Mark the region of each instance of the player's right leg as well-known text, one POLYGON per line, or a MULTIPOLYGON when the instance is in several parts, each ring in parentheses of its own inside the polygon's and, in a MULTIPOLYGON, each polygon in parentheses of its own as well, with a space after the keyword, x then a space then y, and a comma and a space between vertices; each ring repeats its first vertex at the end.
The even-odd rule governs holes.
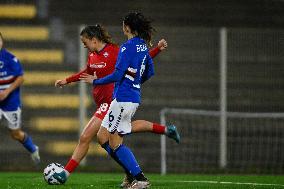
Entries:
POLYGON ((88 123, 85 127, 81 134, 78 145, 76 147, 70 160, 66 165, 65 168, 68 172, 68 174, 74 171, 81 161, 86 155, 88 151, 90 143, 97 134, 102 122, 102 121, 106 114, 108 110, 109 106, 110 103, 105 102, 98 105, 99 107, 94 114, 88 123))
POLYGON ((80 162, 86 155, 88 151, 89 147, 89 145, 92 141, 94 137, 96 137, 98 131, 100 127, 102 120, 99 118, 95 116, 93 116, 88 123, 82 132, 80 136, 79 142, 74 151, 72 157, 75 161, 80 162))
POLYGON ((108 111, 109 103, 103 103, 97 106, 99 106, 99 107, 94 114, 88 123, 85 127, 80 136, 79 142, 74 151, 71 158, 70 159, 67 163, 64 168, 64 171, 60 173, 55 173, 53 176, 57 179, 61 181, 61 183, 65 183, 69 175, 77 168, 81 161, 86 155, 88 151, 90 143, 97 134, 99 129, 101 125, 102 120, 108 111))
POLYGON ((102 120, 94 115, 85 127, 80 136, 79 141, 72 155, 72 156, 65 166, 63 172, 59 173, 55 173, 53 176, 57 179, 61 181, 61 183, 65 183, 66 182, 69 175, 77 168, 81 161, 86 155, 88 151, 89 147, 90 144, 95 136, 96 136, 101 124, 102 120))

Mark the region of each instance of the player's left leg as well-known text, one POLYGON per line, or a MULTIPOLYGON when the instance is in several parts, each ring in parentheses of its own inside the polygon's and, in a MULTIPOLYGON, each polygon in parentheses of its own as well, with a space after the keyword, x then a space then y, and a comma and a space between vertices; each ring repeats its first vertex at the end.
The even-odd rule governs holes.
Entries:
POLYGON ((31 154, 31 157, 33 161, 35 164, 39 164, 40 163, 39 148, 33 142, 31 136, 30 136, 21 129, 21 109, 19 108, 15 111, 5 111, 3 114, 6 119, 7 119, 8 123, 8 127, 10 132, 10 136, 15 140, 19 141, 31 154))
POLYGON ((132 152, 127 146, 123 144, 123 137, 116 132, 114 134, 110 134, 109 143, 110 141, 110 146, 113 151, 114 156, 117 158, 120 163, 118 163, 124 167, 131 175, 134 179, 134 180, 128 188, 137 188, 135 187, 142 188, 147 188, 151 185, 150 184, 148 180, 145 176, 136 160, 135 156, 132 152))
POLYGON ((98 132, 97 137, 99 143, 115 161, 123 167, 126 175, 127 181, 125 178, 125 183, 124 181, 121 185, 122 188, 128 188, 133 181, 134 179, 130 173, 128 171, 121 163, 114 154, 112 149, 111 148, 109 144, 109 140, 110 134, 106 128, 102 127, 101 126, 98 132))
POLYGON ((136 120, 132 122, 131 121, 132 128, 131 132, 133 133, 140 132, 152 132, 158 134, 163 134, 174 140, 178 143, 180 142, 180 135, 177 129, 174 125, 169 125, 167 126, 156 123, 151 122, 144 120, 136 120))
MULTIPOLYGON (((102 127, 109 132, 109 146, 111 149, 113 158, 126 170, 126 173, 130 174, 134 179, 134 181, 142 185, 146 188, 150 185, 148 179, 144 175, 137 162, 131 150, 127 146, 123 144, 123 136, 131 132, 131 119, 139 105, 138 103, 126 102, 117 102, 115 98, 111 104, 107 114, 103 120, 102 127)), ((131 184, 128 188, 132 188, 131 184)))
POLYGON ((31 158, 35 164, 39 164, 40 162, 39 150, 38 146, 36 146, 33 142, 31 137, 26 133, 20 129, 15 129, 11 130, 10 128, 10 134, 13 139, 19 141, 25 148, 26 149, 31 153, 31 158))

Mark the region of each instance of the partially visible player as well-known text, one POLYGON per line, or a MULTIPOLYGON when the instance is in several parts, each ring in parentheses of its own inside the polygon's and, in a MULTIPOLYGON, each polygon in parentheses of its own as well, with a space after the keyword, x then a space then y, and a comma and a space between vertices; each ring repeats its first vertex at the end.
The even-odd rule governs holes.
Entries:
MULTIPOLYGON (((65 79, 55 81, 55 86, 62 87, 72 82, 77 82, 83 73, 86 73, 92 75, 96 74, 100 78, 101 78, 110 74, 114 71, 118 53, 119 51, 119 47, 113 43, 109 34, 102 25, 96 24, 98 25, 85 27, 81 32, 81 40, 84 45, 89 51, 87 65, 85 69, 65 79)), ((71 158, 65 167, 66 172, 68 176, 74 171, 81 161, 86 155, 88 151, 90 143, 96 135, 101 125, 102 120, 106 114, 110 104, 113 98, 112 98, 114 87, 114 83, 103 85, 93 87, 93 98, 98 108, 84 129, 80 137, 79 142, 75 149, 71 158)), ((179 143, 180 138, 175 126, 171 125, 167 127, 159 124, 143 120, 139 120, 132 122, 132 132, 151 132, 159 134, 165 134, 179 143)), ((154 57, 161 51, 167 48, 167 43, 163 38, 158 44, 158 46, 150 51, 151 56, 154 57)))
POLYGON ((154 70, 152 58, 150 56, 146 43, 150 45, 153 29, 150 22, 140 13, 130 13, 123 19, 123 31, 128 39, 120 48, 114 72, 112 74, 102 78, 99 78, 95 75, 91 75, 85 73, 81 75, 81 79, 85 81, 93 84, 93 86, 99 86, 115 82, 115 87, 113 95, 115 97, 111 103, 108 111, 102 122, 102 125, 98 133, 98 141, 124 169, 128 173, 135 179, 127 188, 134 189, 141 189, 148 188, 150 184, 138 164, 131 150, 127 146, 123 144, 123 136, 131 133, 132 127, 131 120, 137 109, 141 101, 141 84, 148 80, 152 76, 154 75, 154 70))
POLYGON ((11 137, 15 140, 19 141, 31 154, 31 157, 34 163, 36 164, 40 163, 39 149, 32 141, 31 137, 21 129, 21 106, 20 91, 20 87, 24 80, 22 67, 18 59, 12 54, 3 48, 4 40, 2 35, 0 32, 0 120, 5 118, 7 122, 7 126, 10 132, 11 137))

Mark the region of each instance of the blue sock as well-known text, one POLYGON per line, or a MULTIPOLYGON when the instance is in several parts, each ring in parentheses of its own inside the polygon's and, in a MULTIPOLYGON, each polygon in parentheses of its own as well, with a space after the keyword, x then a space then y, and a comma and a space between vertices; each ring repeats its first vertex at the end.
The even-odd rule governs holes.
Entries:
POLYGON ((112 150, 109 145, 109 142, 107 142, 101 145, 103 149, 104 148, 111 157, 112 154, 112 150))
POLYGON ((113 151, 114 155, 115 156, 116 156, 119 161, 128 172, 134 177, 141 173, 142 173, 142 171, 139 166, 132 152, 129 148, 122 144, 121 144, 118 148, 113 151))
POLYGON ((25 133, 24 141, 22 143, 25 148, 31 153, 32 153, 36 151, 36 147, 33 143, 31 137, 29 136, 25 133))
POLYGON ((129 172, 119 160, 117 156, 114 154, 112 149, 110 148, 109 143, 110 142, 107 142, 101 145, 107 152, 119 165, 123 167, 123 168, 126 173, 126 174, 130 174, 129 172))

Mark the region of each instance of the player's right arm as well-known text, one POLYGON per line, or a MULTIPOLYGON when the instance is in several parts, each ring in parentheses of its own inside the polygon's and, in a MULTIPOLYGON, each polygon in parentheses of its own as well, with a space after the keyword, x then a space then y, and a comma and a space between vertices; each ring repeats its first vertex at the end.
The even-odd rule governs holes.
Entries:
MULTIPOLYGON (((5 89, 0 92, 0 101, 2 101, 6 99, 9 95, 11 93, 16 89, 21 86, 24 80, 23 75, 23 70, 21 65, 18 59, 13 55, 9 53, 8 56, 9 57, 8 60, 9 62, 8 67, 9 65, 12 71, 12 76, 13 76, 12 80, 13 80, 10 84, 8 88, 5 89)), ((5 82, 5 81, 6 80, 2 80, 2 82, 5 82)), ((10 82, 11 81, 6 81, 6 82, 10 82)))
POLYGON ((11 84, 7 89, 0 91, 0 101, 2 101, 6 99, 9 95, 12 92, 16 89, 21 86, 21 85, 24 81, 24 79, 22 75, 18 76, 17 77, 13 83, 11 83, 11 84))
POLYGON ((87 73, 87 68, 83 69, 85 70, 82 70, 79 72, 68 77, 64 79, 58 80, 55 81, 55 87, 62 87, 68 84, 68 83, 80 81, 80 79, 79 79, 81 74, 83 73, 87 73))

